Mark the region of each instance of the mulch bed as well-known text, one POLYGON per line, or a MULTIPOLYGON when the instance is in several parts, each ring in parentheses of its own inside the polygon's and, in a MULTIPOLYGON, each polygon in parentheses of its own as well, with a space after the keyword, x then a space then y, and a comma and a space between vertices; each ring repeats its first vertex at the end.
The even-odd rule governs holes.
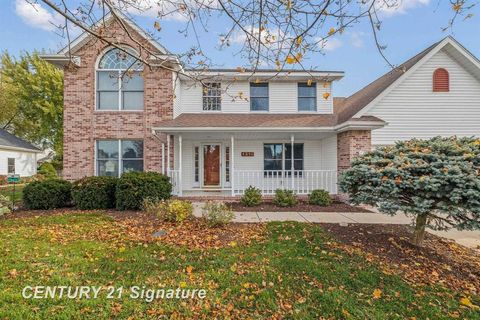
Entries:
POLYGON ((460 245, 453 241, 427 233, 423 247, 417 247, 410 243, 412 228, 404 225, 381 225, 377 224, 341 226, 337 224, 322 224, 341 244, 333 244, 353 254, 357 253, 366 254, 367 259, 378 262, 386 273, 398 273, 407 281, 413 284, 440 284, 457 291, 466 291, 472 294, 480 294, 480 252, 460 245))
POLYGON ((252 211, 261 212, 372 212, 368 210, 360 207, 352 206, 346 203, 334 201, 330 206, 324 206, 312 205, 305 201, 299 201, 298 204, 292 207, 279 207, 271 202, 263 202, 260 206, 250 207, 244 206, 239 202, 233 202, 227 203, 234 211, 241 212, 254 212, 252 211))

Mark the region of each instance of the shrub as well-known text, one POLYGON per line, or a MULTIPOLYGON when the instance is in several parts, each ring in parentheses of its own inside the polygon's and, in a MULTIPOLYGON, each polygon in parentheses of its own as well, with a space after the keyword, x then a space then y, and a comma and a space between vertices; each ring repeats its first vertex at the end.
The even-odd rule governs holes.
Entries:
POLYGON ((480 228, 480 182, 479 178, 480 166, 480 139, 476 138, 437 137, 429 140, 422 140, 414 139, 409 141, 397 142, 395 145, 376 149, 354 159, 352 163, 352 167, 343 173, 340 180, 341 191, 348 193, 350 200, 353 204, 364 204, 376 206, 381 213, 392 215, 402 212, 415 218, 415 231, 413 235, 413 244, 422 245, 426 227, 441 229, 455 228, 472 230, 480 228))
POLYGON ((46 177, 47 178, 53 178, 57 177, 57 172, 53 165, 52 164, 48 162, 43 162, 38 169, 38 173, 46 177))
POLYGON ((65 207, 71 204, 71 183, 67 181, 58 179, 50 179, 43 181, 35 181, 25 186, 23 190, 23 203, 27 209, 49 209, 65 207))
POLYGON ((202 216, 205 222, 208 227, 217 227, 225 225, 232 221, 235 216, 234 213, 225 203, 221 202, 208 201, 202 208, 202 216))
POLYGON ((116 207, 120 210, 136 210, 142 208, 143 200, 149 198, 152 200, 163 200, 171 198, 172 186, 168 177, 156 172, 129 172, 123 174, 118 181, 116 192, 116 207))
POLYGON ((46 180, 46 177, 44 175, 40 174, 36 173, 38 174, 32 176, 26 177, 21 177, 20 179, 20 183, 24 183, 25 184, 30 183, 34 181, 41 181, 46 180))
POLYGON ((0 216, 10 213, 11 211, 10 206, 11 208, 11 200, 8 196, 2 195, 0 193, 0 216))
POLYGON ((245 189, 244 195, 242 197, 240 201, 244 206, 252 207, 254 206, 258 206, 262 201, 262 195, 260 189, 256 188, 252 186, 249 186, 249 187, 245 189))
POLYGON ((296 205, 297 203, 297 198, 295 194, 292 190, 286 190, 278 189, 276 190, 275 191, 275 196, 273 200, 274 204, 280 207, 291 207, 296 205))
POLYGON ((4 185, 8 184, 7 180, 7 176, 5 175, 0 175, 0 185, 4 185))
POLYGON ((313 205, 327 206, 331 204, 332 200, 328 192, 328 191, 323 190, 321 189, 317 189, 319 190, 314 190, 310 193, 309 198, 309 203, 313 205))
POLYGON ((106 209, 115 207, 115 195, 118 178, 105 176, 93 176, 83 178, 73 183, 72 190, 72 197, 74 205, 79 209, 83 210, 96 209, 106 209))
POLYGON ((153 200, 149 198, 143 200, 143 210, 150 214, 154 214, 158 217, 163 221, 174 222, 182 222, 189 219, 193 216, 193 204, 189 201, 184 201, 175 199, 171 200, 153 200))

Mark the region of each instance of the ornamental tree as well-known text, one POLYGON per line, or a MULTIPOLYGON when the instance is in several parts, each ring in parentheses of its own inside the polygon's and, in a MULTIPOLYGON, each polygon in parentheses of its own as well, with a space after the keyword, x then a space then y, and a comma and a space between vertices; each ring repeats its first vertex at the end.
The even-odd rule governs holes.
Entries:
POLYGON ((480 139, 452 137, 448 138, 436 137, 429 140, 419 140, 415 139, 403 142, 398 142, 393 146, 382 147, 358 157, 353 160, 352 167, 344 172, 340 179, 340 189, 349 195, 352 203, 376 206, 381 213, 392 215, 402 212, 414 218, 415 230, 412 243, 421 246, 423 242, 426 226, 436 230, 445 230, 452 228, 473 230, 480 229, 480 139))

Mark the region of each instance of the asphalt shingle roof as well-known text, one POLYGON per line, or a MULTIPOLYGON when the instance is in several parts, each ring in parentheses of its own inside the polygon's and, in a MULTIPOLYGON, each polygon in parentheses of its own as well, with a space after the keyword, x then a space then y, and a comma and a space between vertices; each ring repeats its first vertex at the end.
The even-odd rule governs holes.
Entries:
POLYGON ((41 151, 41 150, 30 143, 7 132, 6 130, 0 129, 0 147, 4 146, 7 147, 12 147, 17 148, 28 149, 34 151, 41 151))

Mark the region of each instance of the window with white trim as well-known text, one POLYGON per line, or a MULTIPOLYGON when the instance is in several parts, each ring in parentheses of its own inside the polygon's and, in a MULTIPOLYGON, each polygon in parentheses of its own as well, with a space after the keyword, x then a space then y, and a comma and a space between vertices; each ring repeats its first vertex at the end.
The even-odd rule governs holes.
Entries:
POLYGON ((129 48, 124 49, 132 54, 130 55, 116 48, 106 52, 99 61, 97 72, 97 81, 96 88, 97 92, 96 103, 97 110, 143 110, 144 106, 144 81, 142 73, 143 69, 143 64, 135 57, 136 53, 133 49, 129 48))
POLYGON ((230 148, 231 147, 227 146, 225 148, 225 180, 226 182, 230 182, 230 148))
POLYGON ((194 182, 199 182, 199 178, 200 168, 199 170, 200 164, 200 157, 199 146, 195 146, 194 149, 194 182))
POLYGON ((144 162, 143 157, 143 140, 98 140, 96 143, 96 156, 97 176, 108 176, 119 177, 123 172, 138 171, 143 171, 143 166, 144 162))
POLYGON ((317 111, 317 96, 316 83, 298 83, 298 111, 317 111))
POLYGON ((221 83, 208 83, 203 86, 203 110, 206 111, 221 111, 221 83))
POLYGON ((15 158, 7 158, 7 173, 10 174, 15 174, 15 158))
POLYGON ((250 83, 250 111, 269 111, 269 88, 268 83, 250 83))
MULTIPOLYGON (((292 150, 291 143, 276 143, 274 144, 264 144, 264 167, 265 175, 274 174, 276 173, 272 171, 280 171, 285 170, 286 174, 290 174, 292 157, 292 150)), ((304 143, 295 143, 293 149, 293 156, 294 170, 303 170, 304 166, 304 143)))

